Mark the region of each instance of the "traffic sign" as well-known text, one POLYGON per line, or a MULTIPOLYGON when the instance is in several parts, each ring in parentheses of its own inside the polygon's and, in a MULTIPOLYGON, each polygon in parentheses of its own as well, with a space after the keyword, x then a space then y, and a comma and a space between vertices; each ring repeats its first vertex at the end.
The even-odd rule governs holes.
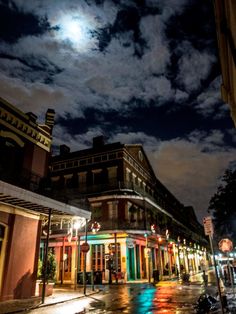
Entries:
POLYGON ((210 216, 205 217, 203 219, 203 223, 205 235, 212 236, 213 236, 213 230, 212 217, 210 216))
POLYGON ((81 244, 81 251, 85 253, 87 253, 89 251, 90 247, 88 243, 87 242, 83 242, 85 243, 81 244))
POLYGON ((218 245, 220 250, 223 252, 231 252, 233 249, 233 245, 232 241, 226 238, 224 239, 222 239, 219 243, 218 245))

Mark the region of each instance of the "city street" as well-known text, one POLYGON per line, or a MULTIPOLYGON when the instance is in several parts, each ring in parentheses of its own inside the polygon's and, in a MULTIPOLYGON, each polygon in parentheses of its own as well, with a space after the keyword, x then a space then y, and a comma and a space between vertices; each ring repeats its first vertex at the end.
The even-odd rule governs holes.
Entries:
MULTIPOLYGON (((101 290, 100 292, 91 296, 76 300, 68 301, 64 303, 40 308, 30 311, 30 313, 46 313, 50 314, 71 313, 125 313, 140 314, 163 313, 196 313, 194 307, 198 298, 202 293, 207 292, 208 294, 215 295, 217 290, 215 284, 210 280, 214 277, 209 277, 209 283, 208 287, 205 287, 202 282, 201 275, 200 274, 192 278, 190 284, 183 284, 178 281, 163 281, 154 286, 154 285, 146 283, 137 283, 122 285, 110 285, 98 286, 101 290)), ((214 311, 214 313, 222 313, 219 311, 214 311)), ((227 312, 231 314, 235 312, 227 312)))

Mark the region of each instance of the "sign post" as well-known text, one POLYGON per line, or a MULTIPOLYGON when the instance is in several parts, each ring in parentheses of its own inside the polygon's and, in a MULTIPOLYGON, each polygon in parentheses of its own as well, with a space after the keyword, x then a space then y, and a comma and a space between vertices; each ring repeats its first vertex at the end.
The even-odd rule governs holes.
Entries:
POLYGON ((212 253, 214 266, 216 279, 217 283, 218 290, 220 303, 221 307, 222 313, 224 313, 224 309, 222 300, 222 296, 221 292, 219 279, 217 270, 215 256, 212 240, 214 231, 213 230, 212 216, 208 216, 203 218, 203 223, 205 234, 205 235, 209 236, 209 239, 212 253))

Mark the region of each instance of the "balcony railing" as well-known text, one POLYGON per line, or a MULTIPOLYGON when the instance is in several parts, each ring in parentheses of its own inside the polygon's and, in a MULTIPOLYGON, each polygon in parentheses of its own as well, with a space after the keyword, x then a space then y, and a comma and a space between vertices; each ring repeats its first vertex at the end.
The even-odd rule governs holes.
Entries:
POLYGON ((22 170, 18 172, 12 173, 5 171, 0 172, 0 180, 1 180, 7 183, 23 188, 27 190, 33 191, 33 192, 38 190, 41 177, 38 175, 28 170, 23 168, 22 170))

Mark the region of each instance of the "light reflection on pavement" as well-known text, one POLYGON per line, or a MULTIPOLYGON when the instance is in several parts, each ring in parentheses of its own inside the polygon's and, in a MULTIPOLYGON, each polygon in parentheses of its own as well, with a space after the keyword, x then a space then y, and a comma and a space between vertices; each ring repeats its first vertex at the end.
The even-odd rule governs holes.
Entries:
MULTIPOLYGON (((78 300, 74 300, 61 304, 30 311, 34 314, 58 314, 62 313, 71 314, 69 313, 78 314, 86 313, 101 314, 101 313, 108 314, 118 313, 135 314, 160 314, 164 313, 187 314, 196 313, 194 307, 199 296, 207 290, 209 294, 214 295, 216 292, 216 286, 210 282, 207 288, 202 284, 201 276, 200 275, 190 284, 184 285, 177 281, 162 281, 155 286, 147 283, 138 283, 119 285, 106 285, 100 286, 101 292, 97 294, 78 300)), ((213 313, 221 313, 217 311, 213 313)))

